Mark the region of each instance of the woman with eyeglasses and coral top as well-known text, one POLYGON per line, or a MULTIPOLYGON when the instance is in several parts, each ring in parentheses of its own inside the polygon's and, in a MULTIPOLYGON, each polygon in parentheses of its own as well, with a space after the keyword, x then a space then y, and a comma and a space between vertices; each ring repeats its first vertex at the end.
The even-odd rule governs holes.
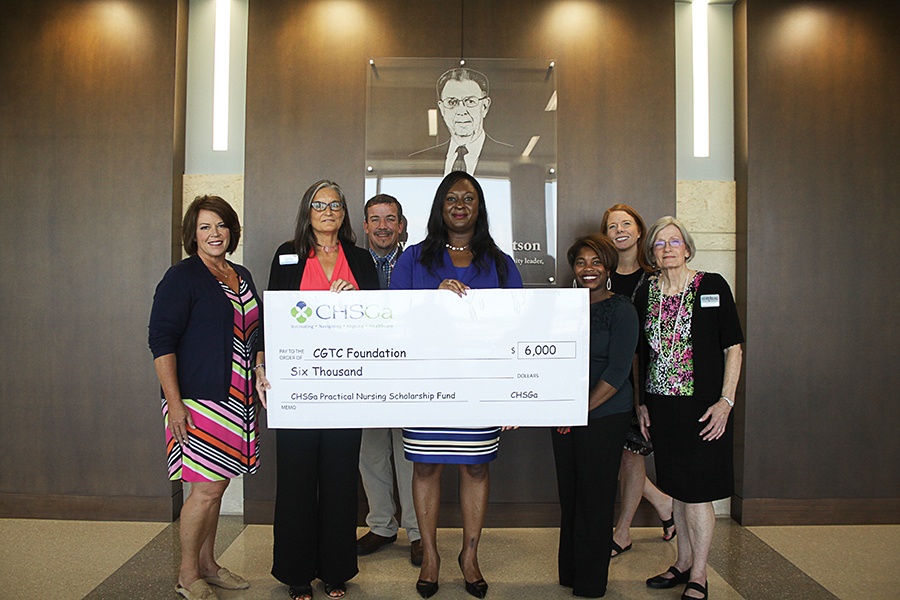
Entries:
POLYGON ((641 379, 648 411, 640 414, 642 431, 653 443, 656 458, 657 486, 674 499, 673 510, 678 534, 676 563, 665 572, 646 580, 649 587, 663 589, 687 583, 681 599, 707 599, 707 563, 715 522, 713 501, 733 494, 733 425, 732 410, 741 366, 743 334, 730 287, 719 274, 690 270, 686 264, 696 253, 694 241, 682 223, 673 217, 663 217, 650 228, 644 246, 645 257, 660 273, 638 289, 635 298, 642 333, 639 353, 641 379))
MULTIPOLYGON (((361 438, 361 429, 281 429, 276 432, 277 479, 274 527, 273 576, 289 586, 289 596, 295 600, 311 600, 313 593, 311 583, 315 578, 323 581, 325 594, 330 598, 342 598, 346 593, 346 582, 358 573, 356 541, 358 463, 361 438)), ((320 180, 306 190, 300 203, 294 239, 282 244, 275 253, 270 272, 268 290, 312 290, 340 292, 379 289, 378 274, 368 251, 355 246, 355 238, 347 213, 347 204, 341 188, 331 180, 320 180)), ((270 386, 263 367, 258 369, 258 391, 262 399, 270 386)))

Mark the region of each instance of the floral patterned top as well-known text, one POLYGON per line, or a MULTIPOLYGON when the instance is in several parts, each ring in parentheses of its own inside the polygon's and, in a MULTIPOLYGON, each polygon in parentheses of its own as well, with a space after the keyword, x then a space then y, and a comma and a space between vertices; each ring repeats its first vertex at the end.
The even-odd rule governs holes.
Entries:
POLYGON ((694 392, 693 346, 691 336, 691 323, 695 298, 704 273, 698 272, 682 292, 669 296, 662 295, 659 285, 659 277, 652 278, 649 283, 647 316, 643 325, 646 338, 649 342, 650 357, 647 373, 647 392, 658 395, 675 396, 692 396, 694 392))

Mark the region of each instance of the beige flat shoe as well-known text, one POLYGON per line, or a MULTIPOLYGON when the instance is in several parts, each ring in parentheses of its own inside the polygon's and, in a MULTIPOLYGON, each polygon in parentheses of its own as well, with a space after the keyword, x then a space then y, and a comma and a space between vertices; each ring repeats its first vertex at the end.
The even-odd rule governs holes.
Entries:
POLYGON ((185 588, 178 584, 175 588, 176 592, 182 595, 187 600, 218 600, 218 598, 213 590, 212 590, 204 579, 197 579, 189 588, 185 588))
POLYGON ((216 576, 206 577, 205 581, 209 584, 225 589, 231 590, 246 589, 250 587, 250 583, 238 575, 231 572, 227 569, 223 567, 218 571, 216 576))

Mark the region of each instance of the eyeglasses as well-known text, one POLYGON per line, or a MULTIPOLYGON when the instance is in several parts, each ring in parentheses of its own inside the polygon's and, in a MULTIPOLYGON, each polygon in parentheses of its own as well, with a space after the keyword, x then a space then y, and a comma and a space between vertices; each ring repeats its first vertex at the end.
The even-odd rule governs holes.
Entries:
POLYGON ((667 241, 657 241, 653 243, 653 248, 656 250, 660 250, 664 249, 667 244, 672 248, 675 249, 682 247, 684 244, 683 240, 674 239, 667 241))
POLYGON ((462 99, 450 97, 446 98, 440 100, 441 105, 448 109, 454 109, 458 107, 461 102, 465 108, 473 108, 477 106, 480 101, 485 99, 487 96, 481 97, 469 96, 462 99))
POLYGON ((330 207, 334 212, 338 212, 343 210, 343 206, 342 202, 338 201, 333 201, 329 203, 318 201, 313 201, 311 204, 312 209, 316 210, 318 212, 322 212, 327 208, 325 207, 330 207))

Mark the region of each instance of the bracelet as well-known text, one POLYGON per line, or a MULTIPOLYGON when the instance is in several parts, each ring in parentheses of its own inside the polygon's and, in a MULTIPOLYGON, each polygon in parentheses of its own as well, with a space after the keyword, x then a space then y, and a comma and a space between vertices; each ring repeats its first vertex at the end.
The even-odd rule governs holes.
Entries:
POLYGON ((265 364, 263 363, 261 363, 253 367, 254 372, 255 371, 260 368, 265 368, 265 364))
POLYGON ((729 406, 729 407, 733 408, 734 406, 734 401, 724 396, 720 396, 720 399, 724 399, 729 406))

